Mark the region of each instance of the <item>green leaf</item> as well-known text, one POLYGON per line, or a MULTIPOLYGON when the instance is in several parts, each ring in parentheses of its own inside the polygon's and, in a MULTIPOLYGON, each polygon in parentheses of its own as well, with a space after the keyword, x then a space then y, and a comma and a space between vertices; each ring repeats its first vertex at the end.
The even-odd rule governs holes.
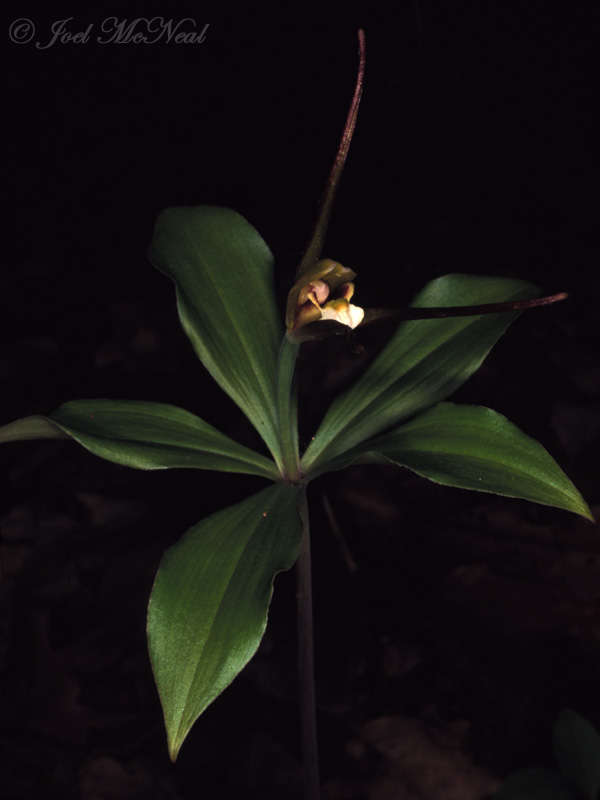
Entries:
MULTIPOLYGON (((519 312, 505 312, 486 315, 403 322, 384 350, 355 384, 333 402, 303 459, 302 466, 306 472, 332 459, 363 441, 391 427, 448 397, 475 372, 497 340, 519 312)), ((523 281, 454 274, 430 282, 412 302, 413 307, 459 306, 509 301, 534 297, 539 293, 532 284, 523 281)))
POLYGON ((570 709, 563 709, 554 727, 553 736, 553 746, 556 757, 563 774, 577 786, 584 797, 590 800, 595 800, 600 792, 600 736, 595 728, 587 721, 570 709))
POLYGON ((494 796, 494 800, 577 800, 578 792, 575 786, 569 782, 557 772, 543 768, 526 768, 518 771, 508 777, 501 785, 494 796))
POLYGON ((146 470, 179 467, 217 470, 259 475, 275 480, 278 474, 275 464, 269 459, 237 443, 193 414, 172 405, 151 402, 101 399, 74 401, 65 404, 48 417, 40 416, 27 417, 0 428, 0 442, 46 438, 71 438, 96 455, 122 465, 146 470))
POLYGON ((154 266, 173 279, 176 284, 179 314, 183 327, 200 359, 215 379, 245 413, 264 440, 279 464, 281 459, 276 408, 276 365, 282 333, 273 290, 273 257, 268 247, 251 225, 238 214, 228 209, 207 206, 170 208, 159 214, 149 251, 149 257, 154 266))
POLYGON ((290 568, 296 559, 301 539, 301 527, 298 511, 298 490, 282 483, 265 490, 198 523, 174 546, 166 552, 157 574, 150 600, 148 615, 148 640, 153 669, 163 708, 171 759, 175 760, 182 744, 194 722, 205 709, 233 680, 255 653, 265 630, 274 574, 290 568))
POLYGON ((397 428, 391 432, 363 445, 363 449, 372 451, 431 480, 445 485, 520 498, 568 510, 593 520, 592 513, 580 494, 555 461, 539 443, 525 434, 499 413, 483 407, 442 403, 397 428))

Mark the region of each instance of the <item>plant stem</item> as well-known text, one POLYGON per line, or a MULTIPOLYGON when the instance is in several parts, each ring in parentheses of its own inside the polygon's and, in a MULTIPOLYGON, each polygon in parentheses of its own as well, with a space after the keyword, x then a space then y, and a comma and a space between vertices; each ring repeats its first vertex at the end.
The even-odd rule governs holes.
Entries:
POLYGON ((293 482, 297 482, 300 477, 297 412, 297 390, 295 376, 296 359, 300 344, 290 342, 284 337, 279 354, 277 370, 277 397, 284 477, 293 482))
POLYGON ((299 508, 303 530, 301 544, 297 562, 297 595, 300 695, 305 791, 305 800, 320 800, 320 788, 316 720, 316 698, 315 691, 312 597, 311 555, 309 521, 305 487, 300 491, 299 508))

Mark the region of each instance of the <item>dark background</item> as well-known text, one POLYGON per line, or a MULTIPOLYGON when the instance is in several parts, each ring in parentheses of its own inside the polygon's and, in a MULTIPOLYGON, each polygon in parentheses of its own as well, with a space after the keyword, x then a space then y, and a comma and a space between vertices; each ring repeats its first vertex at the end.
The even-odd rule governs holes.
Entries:
MULTIPOLYGON (((455 399, 495 407, 548 447, 593 507, 599 500, 598 217, 600 210, 600 13, 593 3, 459 6, 417 1, 400 3, 393 21, 210 24, 203 44, 97 43, 106 14, 76 9, 51 15, 19 6, 3 20, 4 200, 0 278, 0 424, 83 397, 128 397, 180 404, 246 444, 257 445, 249 425, 198 364, 177 321, 172 285, 144 257, 157 212, 172 204, 218 204, 236 209, 254 225, 274 252, 281 307, 310 230, 351 99, 357 66, 357 27, 365 26, 368 72, 360 115, 324 254, 356 270, 360 306, 403 305, 430 279, 454 271, 531 279, 547 293, 569 291, 568 302, 523 315, 455 399), (66 27, 74 34, 93 24, 89 43, 49 43, 52 22, 72 16, 66 27), (6 31, 21 16, 33 20, 37 33, 29 43, 13 44, 6 31)), ((484 798, 497 778, 521 766, 551 764, 551 725, 565 704, 600 724, 600 561, 594 526, 562 512, 521 502, 437 487, 398 469, 357 468, 323 479, 312 488, 322 771, 329 798, 447 796, 401 754, 414 745, 436 774, 461 786, 461 798, 484 798), (353 571, 334 532, 338 530, 358 569, 353 571)), ((144 609, 161 553, 198 519, 263 487, 258 479, 191 472, 141 473, 103 462, 67 443, 7 444, 0 456, 0 518, 2 542, 0 789, 3 798, 138 797, 273 798, 299 796, 300 754, 296 700, 293 573, 278 577, 269 630, 256 660, 195 726, 175 768, 168 763, 160 712, 145 649, 144 609)), ((390 336, 391 326, 357 334, 362 356, 337 339, 302 348, 304 434, 309 437, 331 398, 390 336)), ((176 22, 195 15, 162 11, 176 22)), ((248 298, 258 315, 262 298, 248 298)))

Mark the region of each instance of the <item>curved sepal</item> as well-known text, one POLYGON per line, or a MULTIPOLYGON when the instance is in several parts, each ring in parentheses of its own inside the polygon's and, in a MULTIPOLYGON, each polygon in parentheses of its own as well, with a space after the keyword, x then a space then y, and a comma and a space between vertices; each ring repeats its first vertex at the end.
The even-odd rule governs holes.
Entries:
POLYGON ((193 414, 175 406, 153 402, 99 399, 67 402, 48 417, 39 415, 21 419, 0 428, 0 442, 47 438, 58 439, 71 438, 96 455, 113 462, 138 469, 195 468, 260 475, 275 480, 279 474, 273 461, 239 444, 193 414))
POLYGON ((280 459, 275 400, 276 364, 282 334, 273 287, 273 257, 268 247, 253 227, 235 211, 218 207, 202 206, 168 208, 159 215, 149 250, 150 261, 176 283, 179 314, 184 329, 205 367, 248 417, 279 463, 280 459))
MULTIPOLYGON (((336 457, 360 443, 448 397, 476 371, 494 344, 519 312, 507 312, 496 314, 403 322, 387 346, 356 383, 333 402, 302 461, 303 470, 307 472, 336 457)), ((465 306, 530 298, 538 294, 536 287, 526 281, 454 274, 431 281, 414 299, 410 306, 423 307, 465 306)))
POLYGON ((162 702, 171 759, 175 760, 184 740, 195 721, 205 709, 231 682, 253 656, 264 633, 275 573, 291 567, 297 556, 301 538, 301 526, 298 509, 298 490, 286 484, 278 484, 209 517, 190 529, 179 542, 166 552, 156 577, 148 608, 148 642, 156 682, 162 702))
POLYGON ((523 499, 567 510, 593 520, 591 512, 580 493, 541 444, 525 434, 502 415, 486 407, 441 403, 387 434, 362 447, 435 482, 454 487, 486 492, 523 499))

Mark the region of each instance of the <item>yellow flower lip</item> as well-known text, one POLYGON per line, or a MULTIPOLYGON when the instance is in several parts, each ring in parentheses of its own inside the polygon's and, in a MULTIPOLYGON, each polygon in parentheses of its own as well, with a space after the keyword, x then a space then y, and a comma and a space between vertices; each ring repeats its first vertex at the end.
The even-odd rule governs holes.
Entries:
POLYGON ((353 329, 357 327, 363 320, 365 313, 363 309, 355 305, 349 303, 343 298, 331 301, 324 306, 321 311, 321 319, 336 321, 353 329))
POLYGON ((352 281, 357 274, 332 259, 324 259, 317 262, 297 280, 288 296, 286 320, 289 338, 298 342, 306 338, 320 338, 324 331, 317 334, 312 324, 310 334, 306 330, 306 336, 299 330, 307 325, 321 321, 337 323, 353 330, 364 319, 364 310, 348 302, 355 292, 352 281))

